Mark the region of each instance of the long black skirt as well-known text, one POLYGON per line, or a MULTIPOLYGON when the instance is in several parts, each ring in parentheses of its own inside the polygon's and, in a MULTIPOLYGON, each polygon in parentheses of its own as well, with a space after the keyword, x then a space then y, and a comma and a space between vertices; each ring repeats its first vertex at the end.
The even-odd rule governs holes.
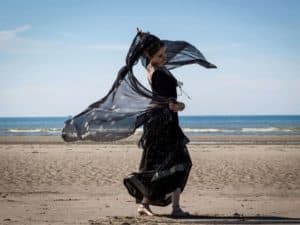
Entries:
POLYGON ((133 172, 124 178, 124 184, 130 194, 136 199, 136 203, 141 203, 144 196, 148 198, 151 205, 166 206, 170 204, 172 200, 171 197, 172 192, 179 188, 183 191, 187 181, 192 164, 192 163, 186 144, 190 141, 184 134, 179 126, 177 113, 172 112, 168 109, 159 109, 155 112, 152 112, 143 127, 143 134, 139 142, 139 145, 143 150, 142 156, 138 172, 133 172))

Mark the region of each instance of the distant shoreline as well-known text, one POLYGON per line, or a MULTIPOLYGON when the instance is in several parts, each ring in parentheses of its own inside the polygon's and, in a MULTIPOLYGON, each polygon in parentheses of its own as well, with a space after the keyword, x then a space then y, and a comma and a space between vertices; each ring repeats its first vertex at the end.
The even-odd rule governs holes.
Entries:
MULTIPOLYGON (((257 117, 264 116, 300 116, 300 114, 211 114, 185 115, 179 114, 179 117, 223 117, 230 116, 228 117, 237 116, 259 116, 257 117)), ((30 115, 26 115, 24 116, 0 116, 0 119, 5 118, 65 118, 67 119, 72 117, 76 115, 60 116, 43 116, 45 115, 38 116, 30 115)))
MULTIPOLYGON (((209 144, 271 144, 276 144, 280 145, 291 144, 300 144, 300 135, 274 135, 262 136, 252 135, 254 136, 246 135, 226 135, 215 135, 210 136, 204 135, 206 136, 193 136, 189 137, 190 141, 189 145, 190 144, 194 145, 209 144)), ((128 138, 116 141, 110 142, 81 141, 75 142, 64 142, 60 136, 0 136, 0 144, 78 144, 82 145, 87 144, 91 145, 112 144, 129 144, 136 145, 140 135, 133 135, 128 138)))

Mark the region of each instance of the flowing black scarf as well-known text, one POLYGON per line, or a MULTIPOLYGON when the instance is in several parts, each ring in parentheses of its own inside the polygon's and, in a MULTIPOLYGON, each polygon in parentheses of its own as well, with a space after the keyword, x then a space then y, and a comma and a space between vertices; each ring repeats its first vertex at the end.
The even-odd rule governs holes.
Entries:
MULTIPOLYGON (((148 33, 144 33, 138 32, 134 38, 127 55, 126 60, 126 65, 119 70, 117 77, 107 95, 98 101, 90 105, 87 109, 73 117, 65 121, 65 125, 62 131, 62 137, 66 142, 81 140, 108 141, 113 141, 128 137, 134 133, 136 129, 142 125, 146 119, 147 112, 154 110, 158 107, 167 107, 169 99, 157 95, 142 85, 133 74, 132 68, 140 60, 145 68, 149 62, 143 54, 144 49, 149 45, 155 36, 148 33)), ((192 64, 198 64, 206 68, 216 68, 216 66, 208 62, 203 55, 197 48, 185 41, 178 41, 162 40, 166 49, 166 55, 167 61, 164 67, 169 70, 185 65, 192 64)))

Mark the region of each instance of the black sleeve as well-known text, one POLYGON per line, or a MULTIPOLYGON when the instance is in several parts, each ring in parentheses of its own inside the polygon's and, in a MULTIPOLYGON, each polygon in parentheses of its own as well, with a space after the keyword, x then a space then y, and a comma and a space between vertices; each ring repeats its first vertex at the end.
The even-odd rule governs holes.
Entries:
POLYGON ((174 88, 174 84, 172 81, 163 71, 157 70, 153 73, 152 78, 152 86, 154 91, 157 92, 158 95, 166 97, 176 97, 176 85, 174 88))

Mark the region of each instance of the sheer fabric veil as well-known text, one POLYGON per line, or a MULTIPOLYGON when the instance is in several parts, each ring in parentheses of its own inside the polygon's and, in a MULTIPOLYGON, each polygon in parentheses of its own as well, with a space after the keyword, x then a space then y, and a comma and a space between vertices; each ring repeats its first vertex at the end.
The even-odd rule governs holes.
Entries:
MULTIPOLYGON (((147 112, 154 110, 158 107, 165 107, 168 103, 168 99, 157 95, 142 85, 138 80, 133 73, 133 66, 140 61, 145 68, 149 61, 143 56, 142 52, 144 48, 151 39, 151 34, 145 32, 142 37, 138 32, 133 40, 128 52, 126 59, 126 64, 120 69, 114 82, 110 90, 104 97, 88 106, 85 110, 65 121, 65 124, 62 131, 62 138, 68 142, 80 140, 107 141, 113 141, 128 137, 133 134, 138 127, 142 126, 147 117, 147 112)), ((201 52, 193 45, 185 41, 180 41, 162 40, 166 48, 167 63, 164 65, 166 69, 171 70, 184 65, 193 64, 197 64, 206 68, 216 68, 216 66, 207 61, 201 52)))

